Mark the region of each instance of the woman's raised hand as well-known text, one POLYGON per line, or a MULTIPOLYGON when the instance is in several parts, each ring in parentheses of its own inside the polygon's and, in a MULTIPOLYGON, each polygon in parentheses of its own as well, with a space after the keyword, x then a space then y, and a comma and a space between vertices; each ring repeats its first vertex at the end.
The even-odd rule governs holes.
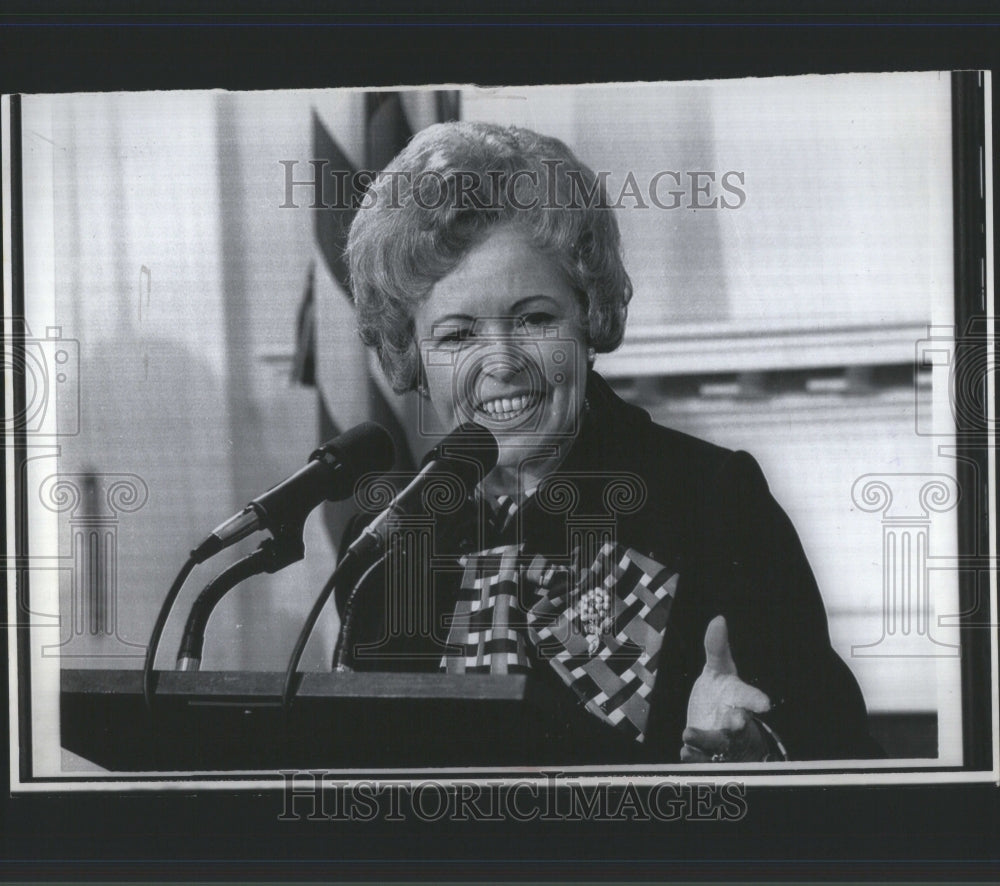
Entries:
POLYGON ((706 663, 702 672, 694 684, 689 698, 686 727, 683 735, 682 762, 743 762, 764 760, 768 753, 768 743, 761 727, 752 715, 769 711, 772 705, 766 694, 739 679, 729 645, 726 619, 719 615, 709 623, 705 636, 706 663))

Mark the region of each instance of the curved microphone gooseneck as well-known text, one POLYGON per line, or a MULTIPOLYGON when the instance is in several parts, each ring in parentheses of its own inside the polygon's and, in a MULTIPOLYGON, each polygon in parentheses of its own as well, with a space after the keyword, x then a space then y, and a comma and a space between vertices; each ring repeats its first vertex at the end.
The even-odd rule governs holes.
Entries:
MULTIPOLYGON (((303 557, 302 529, 307 515, 324 500, 340 500, 350 496, 359 477, 367 473, 387 471, 391 466, 395 456, 393 440, 386 430, 374 422, 365 422, 329 441, 312 453, 305 467, 252 501, 242 511, 219 526, 191 553, 169 589, 156 618, 144 660, 142 682, 144 702, 152 724, 155 659, 166 622, 182 586, 195 567, 223 549, 259 530, 269 530, 274 537, 260 545, 261 558, 249 558, 260 571, 275 571, 303 557)), ((220 586, 235 575, 227 570, 219 576, 220 586)))
MULTIPOLYGON (((385 558, 393 523, 398 518, 424 509, 424 492, 443 475, 458 479, 465 494, 469 495, 476 486, 497 464, 500 449, 492 433, 475 423, 461 425, 425 456, 423 469, 406 488, 396 495, 390 505, 370 523, 350 546, 321 592, 300 633, 287 668, 282 695, 282 706, 286 722, 294 694, 294 681, 304 648, 323 608, 334 590, 343 587, 352 589, 344 610, 349 631, 353 621, 353 610, 356 595, 370 573, 385 558)), ((343 668, 346 643, 342 634, 338 641, 338 664, 343 668)))
POLYGON ((202 591, 191 608, 177 653, 177 671, 199 671, 207 625, 215 608, 228 592, 242 582, 258 574, 267 573, 272 574, 302 559, 305 553, 302 538, 303 527, 287 527, 272 539, 266 539, 255 551, 232 564, 215 577, 202 591))
POLYGON ((353 586, 359 583, 384 559, 384 554, 367 568, 363 570, 364 561, 358 556, 349 551, 338 565, 322 589, 299 633, 285 673, 281 698, 281 704, 286 722, 295 690, 295 680, 302 655, 321 613, 333 592, 343 584, 353 586))
POLYGON ((173 582, 160 609, 151 634, 144 662, 142 684, 144 701, 148 716, 152 717, 153 681, 153 667, 161 636, 169 614, 182 587, 187 578, 199 562, 193 552, 188 558, 173 582))

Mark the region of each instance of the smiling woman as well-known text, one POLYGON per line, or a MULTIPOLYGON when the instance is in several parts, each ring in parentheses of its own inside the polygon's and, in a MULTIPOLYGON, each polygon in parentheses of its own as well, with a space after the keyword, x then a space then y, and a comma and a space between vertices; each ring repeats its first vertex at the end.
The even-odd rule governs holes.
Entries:
POLYGON ((588 351, 584 297, 574 289, 556 261, 537 250, 515 226, 505 225, 488 234, 481 244, 473 247, 453 271, 437 282, 415 310, 414 319, 425 379, 423 388, 446 427, 476 420, 496 435, 500 449, 498 465, 486 481, 495 498, 504 491, 531 488, 562 461, 574 437, 574 427, 584 405, 588 351), (544 458, 536 457, 540 452, 552 452, 544 458))
POLYGON ((791 523, 773 498, 754 459, 653 424, 648 414, 618 398, 593 368, 595 356, 621 344, 632 287, 622 261, 618 226, 597 177, 560 142, 526 130, 478 123, 436 125, 418 134, 375 183, 351 229, 348 251, 362 338, 376 353, 396 392, 415 391, 447 427, 474 420, 499 440, 499 460, 452 523, 482 518, 453 557, 425 554, 417 572, 401 560, 385 569, 397 573, 342 659, 361 669, 430 670, 454 673, 530 673, 571 702, 569 732, 606 761, 715 762, 862 758, 880 754, 867 734, 865 705, 851 673, 831 649, 822 599, 791 523), (425 630, 404 636, 389 623, 424 590, 425 630), (392 595, 407 582, 408 603, 392 595))

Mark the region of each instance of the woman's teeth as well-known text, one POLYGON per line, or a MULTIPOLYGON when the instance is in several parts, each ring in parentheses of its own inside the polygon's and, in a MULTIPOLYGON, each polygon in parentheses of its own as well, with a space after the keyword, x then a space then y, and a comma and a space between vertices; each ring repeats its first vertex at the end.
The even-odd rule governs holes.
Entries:
POLYGON ((498 398, 481 403, 478 408, 480 412, 486 413, 493 420, 507 420, 515 418, 538 401, 537 395, 521 395, 510 398, 498 398))

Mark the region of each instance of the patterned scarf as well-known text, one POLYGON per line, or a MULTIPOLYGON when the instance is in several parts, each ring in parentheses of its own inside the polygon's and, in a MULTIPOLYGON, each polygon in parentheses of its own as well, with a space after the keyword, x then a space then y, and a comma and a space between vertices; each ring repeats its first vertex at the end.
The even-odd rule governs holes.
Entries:
MULTIPOLYGON (((508 544, 464 556, 458 561, 463 569, 460 594, 449 626, 448 649, 440 667, 448 673, 525 673, 536 667, 551 667, 591 714, 642 743, 649 712, 648 697, 654 685, 659 654, 679 575, 629 548, 607 542, 588 565, 577 548, 568 563, 550 563, 545 556, 525 554, 523 544, 508 544)), ((493 516, 494 529, 507 527, 517 509, 510 499, 504 499, 493 516)))

